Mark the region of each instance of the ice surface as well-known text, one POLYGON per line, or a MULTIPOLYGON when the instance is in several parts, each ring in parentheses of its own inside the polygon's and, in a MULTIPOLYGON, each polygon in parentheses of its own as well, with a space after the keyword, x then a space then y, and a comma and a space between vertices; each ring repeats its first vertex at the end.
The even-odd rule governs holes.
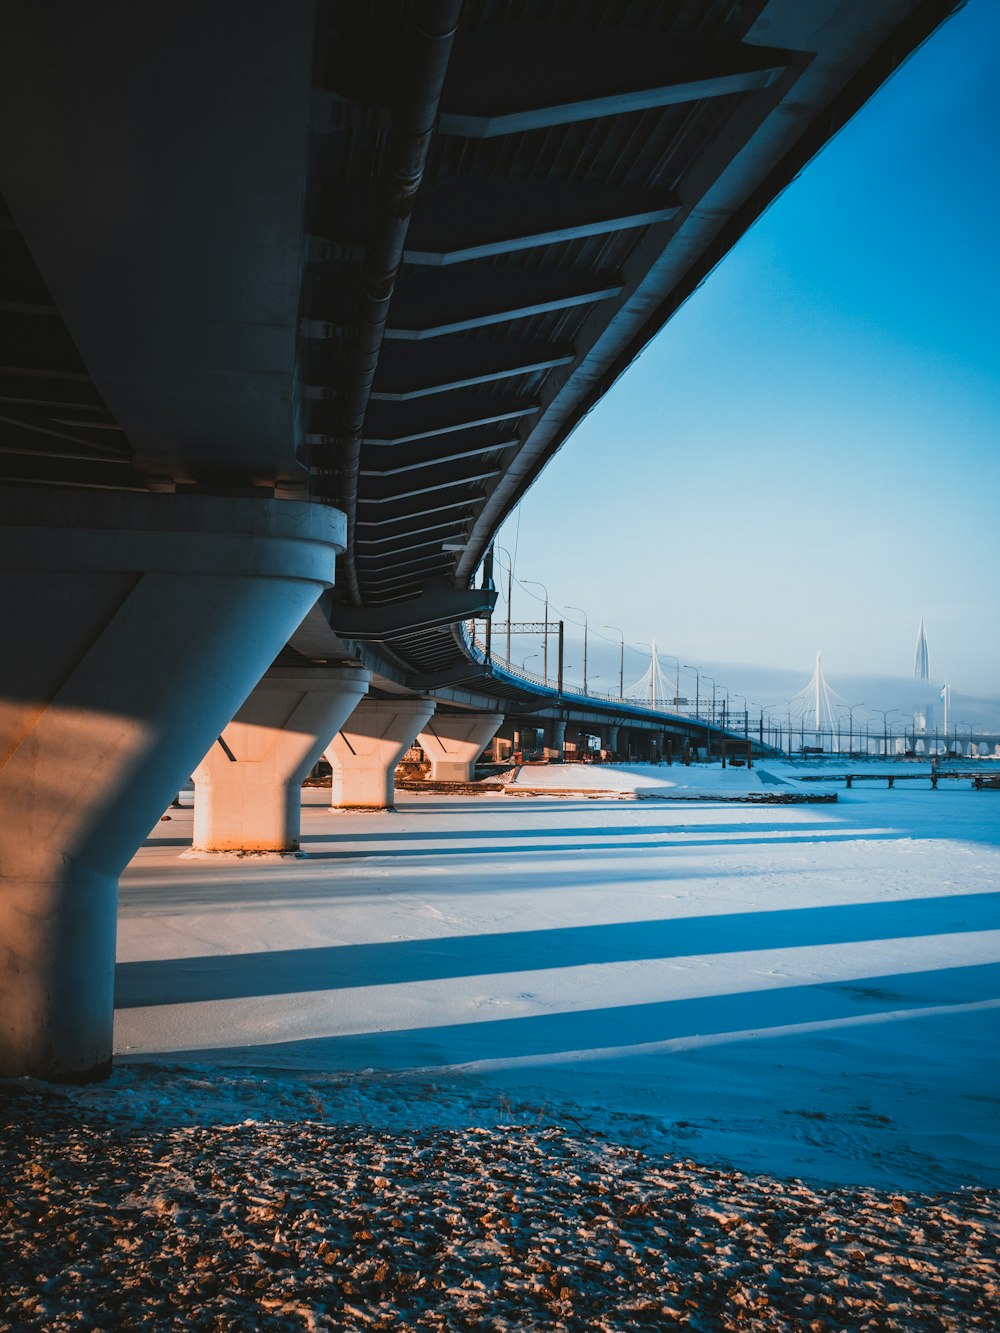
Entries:
MULTIPOLYGON (((116 1033, 119 1073, 105 1095, 144 1098, 181 1117, 315 1107, 388 1126, 493 1123, 510 1107, 559 1108, 586 1128, 748 1169, 834 1182, 923 1187, 1000 1182, 996 1048, 1000 1002, 1000 797, 957 785, 936 790, 856 786, 832 806, 785 806, 542 797, 399 795, 397 813, 331 813, 321 789, 304 794, 302 858, 188 857, 191 811, 172 809, 123 876, 116 1033), (181 1085, 152 1068, 177 1063, 209 1067, 181 1085), (267 1071, 268 1086, 240 1070, 267 1071)), ((552 766, 565 785, 604 766, 552 766)), ((700 770, 656 769, 668 780, 700 770)), ((752 775, 737 768, 726 780, 745 784, 752 775)))

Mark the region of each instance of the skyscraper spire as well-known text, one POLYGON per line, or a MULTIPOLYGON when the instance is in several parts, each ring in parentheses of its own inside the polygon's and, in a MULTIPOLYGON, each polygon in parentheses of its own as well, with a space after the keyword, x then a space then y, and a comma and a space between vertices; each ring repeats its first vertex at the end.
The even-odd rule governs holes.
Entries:
POLYGON ((921 617, 918 633, 915 653, 914 678, 922 680, 929 680, 929 657, 924 618, 921 617))

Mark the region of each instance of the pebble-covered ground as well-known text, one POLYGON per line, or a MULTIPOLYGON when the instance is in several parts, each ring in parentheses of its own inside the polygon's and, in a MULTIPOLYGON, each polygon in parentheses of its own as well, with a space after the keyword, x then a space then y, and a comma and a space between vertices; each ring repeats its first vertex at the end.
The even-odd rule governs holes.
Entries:
POLYGON ((845 1331, 1000 1329, 997 1193, 971 1189, 935 1196, 816 1186, 708 1167, 543 1123, 486 1128, 379 1131, 312 1121, 253 1120, 231 1125, 170 1125, 101 1117, 35 1085, 0 1088, 0 1329, 158 1329, 257 1330, 646 1329, 845 1331))

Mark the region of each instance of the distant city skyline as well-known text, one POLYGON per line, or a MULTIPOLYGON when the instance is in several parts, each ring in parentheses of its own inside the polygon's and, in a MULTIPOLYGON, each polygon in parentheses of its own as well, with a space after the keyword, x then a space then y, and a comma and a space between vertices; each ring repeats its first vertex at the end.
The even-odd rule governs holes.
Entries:
POLYGON ((995 575, 995 505, 1000 492, 1000 332, 1000 272, 993 233, 1000 192, 995 156, 994 54, 1000 47, 1000 6, 971 0, 883 88, 756 224, 576 431, 504 526, 498 543, 515 554, 517 576, 546 582, 554 605, 584 607, 594 628, 613 622, 631 643, 652 638, 685 662, 729 662, 808 673, 818 648, 832 676, 913 677, 915 626, 926 616, 931 677, 971 696, 1000 696, 1000 596, 995 575))

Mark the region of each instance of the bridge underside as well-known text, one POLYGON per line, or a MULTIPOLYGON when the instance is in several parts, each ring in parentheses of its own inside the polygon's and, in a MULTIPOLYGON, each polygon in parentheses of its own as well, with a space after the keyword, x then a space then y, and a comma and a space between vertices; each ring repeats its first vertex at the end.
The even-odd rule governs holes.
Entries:
MULTIPOLYGON (((500 524, 587 411, 770 202, 959 0, 481 0, 180 1, 153 9, 111 0, 71 6, 7 0, 0 57, 0 594, 8 624, 0 674, 0 1072, 86 1078, 110 1060, 115 880, 179 781, 197 767, 213 794, 208 845, 240 836, 250 792, 266 811, 269 845, 294 846, 298 774, 325 745, 371 805, 392 799, 385 774, 434 709, 547 718, 558 737, 572 708, 579 720, 698 734, 698 726, 594 701, 561 700, 480 661, 458 626, 493 609, 494 591, 471 586, 500 524), (362 681, 367 693, 344 724, 339 719, 362 681)), ((439 744, 473 747, 470 719, 438 728, 439 744)), ((614 441, 599 486, 613 475, 628 441, 614 441)))
POLYGON ((496 529, 571 430, 767 204, 899 63, 954 8, 956 0, 778 0, 557 4, 321 0, 292 6, 181 1, 137 24, 122 0, 56 8, 12 0, 0 73, 0 247, 0 480, 19 483, 319 500, 347 513, 347 545, 325 613, 341 641, 377 645, 399 681, 428 682, 462 669, 462 651, 448 625, 485 605, 466 591, 496 529))

